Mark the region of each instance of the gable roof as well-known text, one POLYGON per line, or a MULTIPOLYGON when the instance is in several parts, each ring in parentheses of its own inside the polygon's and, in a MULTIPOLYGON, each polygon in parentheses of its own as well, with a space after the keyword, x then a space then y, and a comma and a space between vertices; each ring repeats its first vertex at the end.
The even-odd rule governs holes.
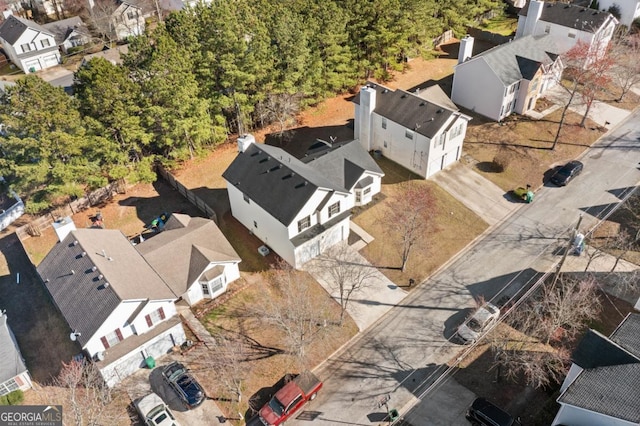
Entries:
POLYGON ((88 27, 84 23, 80 17, 77 16, 69 18, 45 24, 42 26, 46 29, 53 35, 58 45, 63 43, 73 31, 75 31, 81 34, 88 35, 89 33, 88 27))
MULTIPOLYGON (((376 90, 376 103, 374 111, 377 114, 401 125, 406 128, 431 139, 439 132, 453 114, 462 115, 457 110, 435 103, 409 92, 401 90, 391 90, 385 87, 369 81, 366 86, 376 90)), ((360 92, 353 99, 353 103, 360 104, 360 92)), ((438 97, 439 100, 442 104, 442 100, 438 97)))
POLYGON ((154 300, 173 299, 177 297, 119 230, 99 229, 79 229, 73 231, 50 251, 37 269, 55 303, 71 328, 80 332, 79 342, 84 346, 91 337, 123 300, 154 300))
POLYGON ((222 175, 229 184, 234 186, 281 223, 287 226, 291 223, 297 214, 313 195, 320 189, 328 191, 347 192, 344 188, 333 182, 313 168, 279 148, 263 144, 253 143, 243 152, 239 153, 222 175))
POLYGON ((331 145, 326 145, 325 149, 316 150, 311 154, 304 157, 301 160, 324 176, 325 176, 344 189, 351 190, 358 182, 365 171, 382 176, 384 173, 377 164, 366 151, 357 140, 349 142, 331 145))
POLYGON ((640 359, 640 314, 636 313, 629 313, 612 334, 611 334, 610 339, 623 347, 639 359, 640 359))
POLYGON ((189 286, 198 278, 210 263, 240 262, 241 259, 216 225, 212 220, 175 213, 170 216, 163 229, 159 234, 137 245, 137 250, 170 287, 176 295, 181 295, 187 291, 189 286))
POLYGON ((33 30, 47 34, 53 37, 51 31, 32 21, 12 15, 10 15, 2 24, 0 27, 0 37, 12 45, 15 44, 22 34, 29 28, 33 29, 33 30))
POLYGON ((561 51, 556 42, 555 38, 549 35, 543 35, 541 36, 526 36, 498 46, 483 52, 456 66, 462 66, 467 63, 476 60, 484 60, 502 82, 508 86, 519 81, 524 78, 528 79, 532 78, 542 65, 548 65, 553 63, 558 57, 561 51))
POLYGON ((636 391, 640 378, 640 363, 600 367, 583 370, 559 398, 558 402, 567 404, 620 419, 635 423, 640 423, 640 399, 636 391))
POLYGON ((14 377, 27 371, 15 338, 8 325, 6 315, 0 312, 0 358, 3 362, 0 362, 0 384, 14 377))
POLYGON ((640 363, 640 359, 616 343, 594 330, 588 330, 577 346, 572 355, 572 361, 577 365, 584 369, 606 366, 636 363, 640 363))
MULTIPOLYGON (((595 33, 612 15, 608 12, 566 3, 545 3, 539 20, 586 32, 595 33)), ((523 16, 527 16, 530 3, 528 0, 527 4, 520 10, 519 15, 523 16)))

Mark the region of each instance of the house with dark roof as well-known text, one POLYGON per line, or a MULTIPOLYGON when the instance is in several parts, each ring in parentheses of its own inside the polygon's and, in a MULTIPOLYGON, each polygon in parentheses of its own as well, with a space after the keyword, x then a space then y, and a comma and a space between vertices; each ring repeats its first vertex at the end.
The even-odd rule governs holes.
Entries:
POLYGON ((226 181, 232 215, 256 236, 292 266, 298 268, 330 247, 349 238, 350 208, 368 204, 374 195, 380 192, 382 171, 357 141, 336 144, 318 143, 302 158, 294 157, 278 147, 255 143, 253 136, 247 135, 239 140, 240 152, 223 174, 226 181))
POLYGON ((6 54, 13 64, 14 64, 24 72, 28 73, 56 66, 60 63, 61 59, 58 47, 53 33, 49 30, 39 25, 32 21, 11 15, 0 25, 0 40, 6 54))
POLYGON ((353 101, 355 105, 354 133, 365 150, 377 152, 426 179, 453 163, 459 160, 468 122, 471 118, 460 111, 439 86, 433 86, 416 94, 401 90, 391 90, 381 85, 370 82, 363 86, 353 101))
POLYGON ((2 310, 0 313, 0 396, 4 395, 17 390, 26 390, 32 388, 31 379, 28 371, 26 367, 16 340, 7 322, 7 317, 2 310))
POLYGON ((137 250, 169 287, 173 293, 192 305, 204 299, 213 299, 225 292, 229 284, 240 277, 238 265, 241 259, 213 221, 208 219, 173 213, 165 224, 161 233, 135 246, 137 250))
POLYGON ((568 51, 580 41, 590 46, 590 52, 595 57, 601 57, 606 51, 618 21, 611 13, 569 3, 553 2, 545 2, 537 0, 529 0, 519 13, 516 34, 516 39, 531 35, 550 35, 556 38, 556 42, 562 53, 568 51))
POLYGON ((560 55, 563 50, 556 44, 556 38, 550 35, 528 35, 495 47, 472 57, 474 38, 467 36, 461 40, 458 63, 454 68, 454 75, 451 99, 458 105, 496 121, 500 121, 512 113, 525 114, 535 108, 536 101, 545 91, 559 83, 564 67, 560 55))
MULTIPOLYGON (((107 384, 112 386, 145 365, 145 361, 150 357, 157 358, 167 353, 173 346, 182 344, 186 339, 174 302, 178 297, 171 288, 119 230, 101 229, 73 229, 57 243, 38 266, 37 270, 54 302, 68 324, 73 340, 77 340, 86 354, 94 360, 107 384)), ((166 263, 176 262, 171 253, 165 253, 166 263)))
POLYGON ((83 46, 91 41, 91 35, 88 28, 81 18, 77 16, 41 25, 42 27, 48 30, 53 34, 57 44, 62 50, 66 54, 70 48, 83 46))
POLYGON ((573 363, 561 387, 561 393, 557 400, 561 406, 552 424, 560 426, 604 425, 619 426, 640 424, 640 394, 636 391, 640 381, 640 314, 630 313, 608 338, 594 330, 589 330, 579 344, 572 356, 573 363))

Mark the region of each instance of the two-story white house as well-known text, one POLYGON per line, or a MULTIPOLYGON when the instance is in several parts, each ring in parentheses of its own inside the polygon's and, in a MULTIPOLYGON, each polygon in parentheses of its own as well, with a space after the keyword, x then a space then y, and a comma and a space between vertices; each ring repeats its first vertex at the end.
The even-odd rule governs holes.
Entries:
POLYGON ((23 359, 15 337, 7 322, 7 315, 0 309, 0 396, 19 390, 25 391, 32 387, 31 377, 23 359))
MULTIPOLYGON (((70 331, 89 357, 94 359, 106 383, 112 386, 145 365, 145 361, 150 357, 157 358, 167 353, 173 346, 182 344, 186 339, 174 302, 177 296, 122 233, 118 230, 98 229, 80 229, 72 231, 50 251, 37 268, 38 272, 54 302, 70 327, 70 331)), ((168 252, 167 262, 175 261, 168 252)))
POLYGON ((612 7, 616 6, 619 9, 620 13, 619 23, 624 25, 630 27, 636 19, 640 18, 640 0, 599 0, 598 3, 600 10, 607 11, 612 7))
POLYGON ((559 82, 564 68, 560 55, 562 51, 557 45, 555 37, 548 35, 525 36, 495 47, 472 57, 473 38, 467 35, 461 42, 458 63, 455 67, 451 99, 458 105, 496 121, 501 121, 512 113, 525 114, 535 107, 537 99, 547 90, 559 82))
POLYGON ((91 35, 88 28, 84 23, 80 17, 76 16, 58 21, 52 22, 42 25, 46 29, 52 34, 53 34, 57 44, 65 54, 72 48, 83 46, 91 41, 91 35))
POLYGON ((142 6, 135 0, 118 0, 119 5, 112 14, 112 24, 118 40, 123 40, 131 36, 137 36, 143 34, 145 29, 145 13, 142 6))
POLYGON ((545 2, 537 0, 529 0, 526 6, 519 11, 518 24, 516 32, 516 39, 531 35, 550 35, 556 38, 556 43, 561 53, 568 52, 579 40, 590 46, 590 54, 597 58, 602 57, 606 51, 618 21, 611 13, 588 8, 567 3, 555 2, 545 2))
POLYGON ((213 299, 225 292, 229 284, 240 277, 238 265, 241 259, 213 221, 208 219, 173 213, 165 224, 161 233, 137 245, 136 249, 167 284, 174 293, 191 305, 199 302, 204 299, 213 299))
POLYGON ((460 159, 468 122, 472 118, 459 112, 457 107, 437 85, 415 94, 401 90, 391 90, 383 86, 370 82, 363 86, 353 101, 355 105, 354 133, 366 151, 377 151, 387 158, 399 164, 424 178, 427 178, 460 159))
POLYGON ((561 393, 557 400, 561 407, 551 425, 578 426, 591 425, 628 426, 640 424, 640 401, 637 390, 640 379, 640 314, 630 313, 608 338, 594 330, 589 330, 583 338, 572 355, 572 365, 561 387, 561 393))
MULTIPOLYGON (((279 148, 259 143, 241 143, 242 150, 222 175, 226 181, 232 215, 256 236, 292 266, 298 268, 330 247, 348 238, 349 232, 350 209, 355 206, 366 205, 381 188, 381 179, 384 174, 371 157, 360 145, 357 140, 317 150, 301 159, 296 158, 279 148)), ((253 141, 253 137, 248 135, 243 139, 253 141)))
POLYGON ((8 58, 14 64, 24 72, 28 73, 56 66, 60 63, 61 59, 57 44, 53 33, 32 21, 11 15, 0 25, 0 41, 8 58))

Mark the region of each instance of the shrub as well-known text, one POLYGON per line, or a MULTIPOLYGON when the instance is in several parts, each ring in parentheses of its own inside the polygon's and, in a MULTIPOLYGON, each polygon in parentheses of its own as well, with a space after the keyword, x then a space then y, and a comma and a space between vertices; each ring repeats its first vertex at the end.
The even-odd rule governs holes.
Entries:
POLYGON ((18 389, 0 397, 0 405, 18 405, 22 403, 24 399, 24 396, 23 391, 18 389))
POLYGON ((506 170, 513 159, 513 155, 506 147, 501 147, 494 157, 493 160, 494 165, 497 172, 503 172, 506 170))

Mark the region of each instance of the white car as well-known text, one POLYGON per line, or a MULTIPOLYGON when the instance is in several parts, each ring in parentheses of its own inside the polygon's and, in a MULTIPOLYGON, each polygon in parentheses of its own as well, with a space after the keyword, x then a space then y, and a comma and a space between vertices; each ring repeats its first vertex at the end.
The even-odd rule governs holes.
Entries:
POLYGON ((160 397, 156 393, 152 393, 137 400, 134 404, 136 409, 146 425, 151 426, 180 426, 169 409, 160 397))
POLYGON ((497 322, 500 316, 500 309, 491 303, 487 303, 487 304, 477 309, 473 315, 458 327, 457 334, 465 343, 474 343, 483 333, 487 329, 497 322))

